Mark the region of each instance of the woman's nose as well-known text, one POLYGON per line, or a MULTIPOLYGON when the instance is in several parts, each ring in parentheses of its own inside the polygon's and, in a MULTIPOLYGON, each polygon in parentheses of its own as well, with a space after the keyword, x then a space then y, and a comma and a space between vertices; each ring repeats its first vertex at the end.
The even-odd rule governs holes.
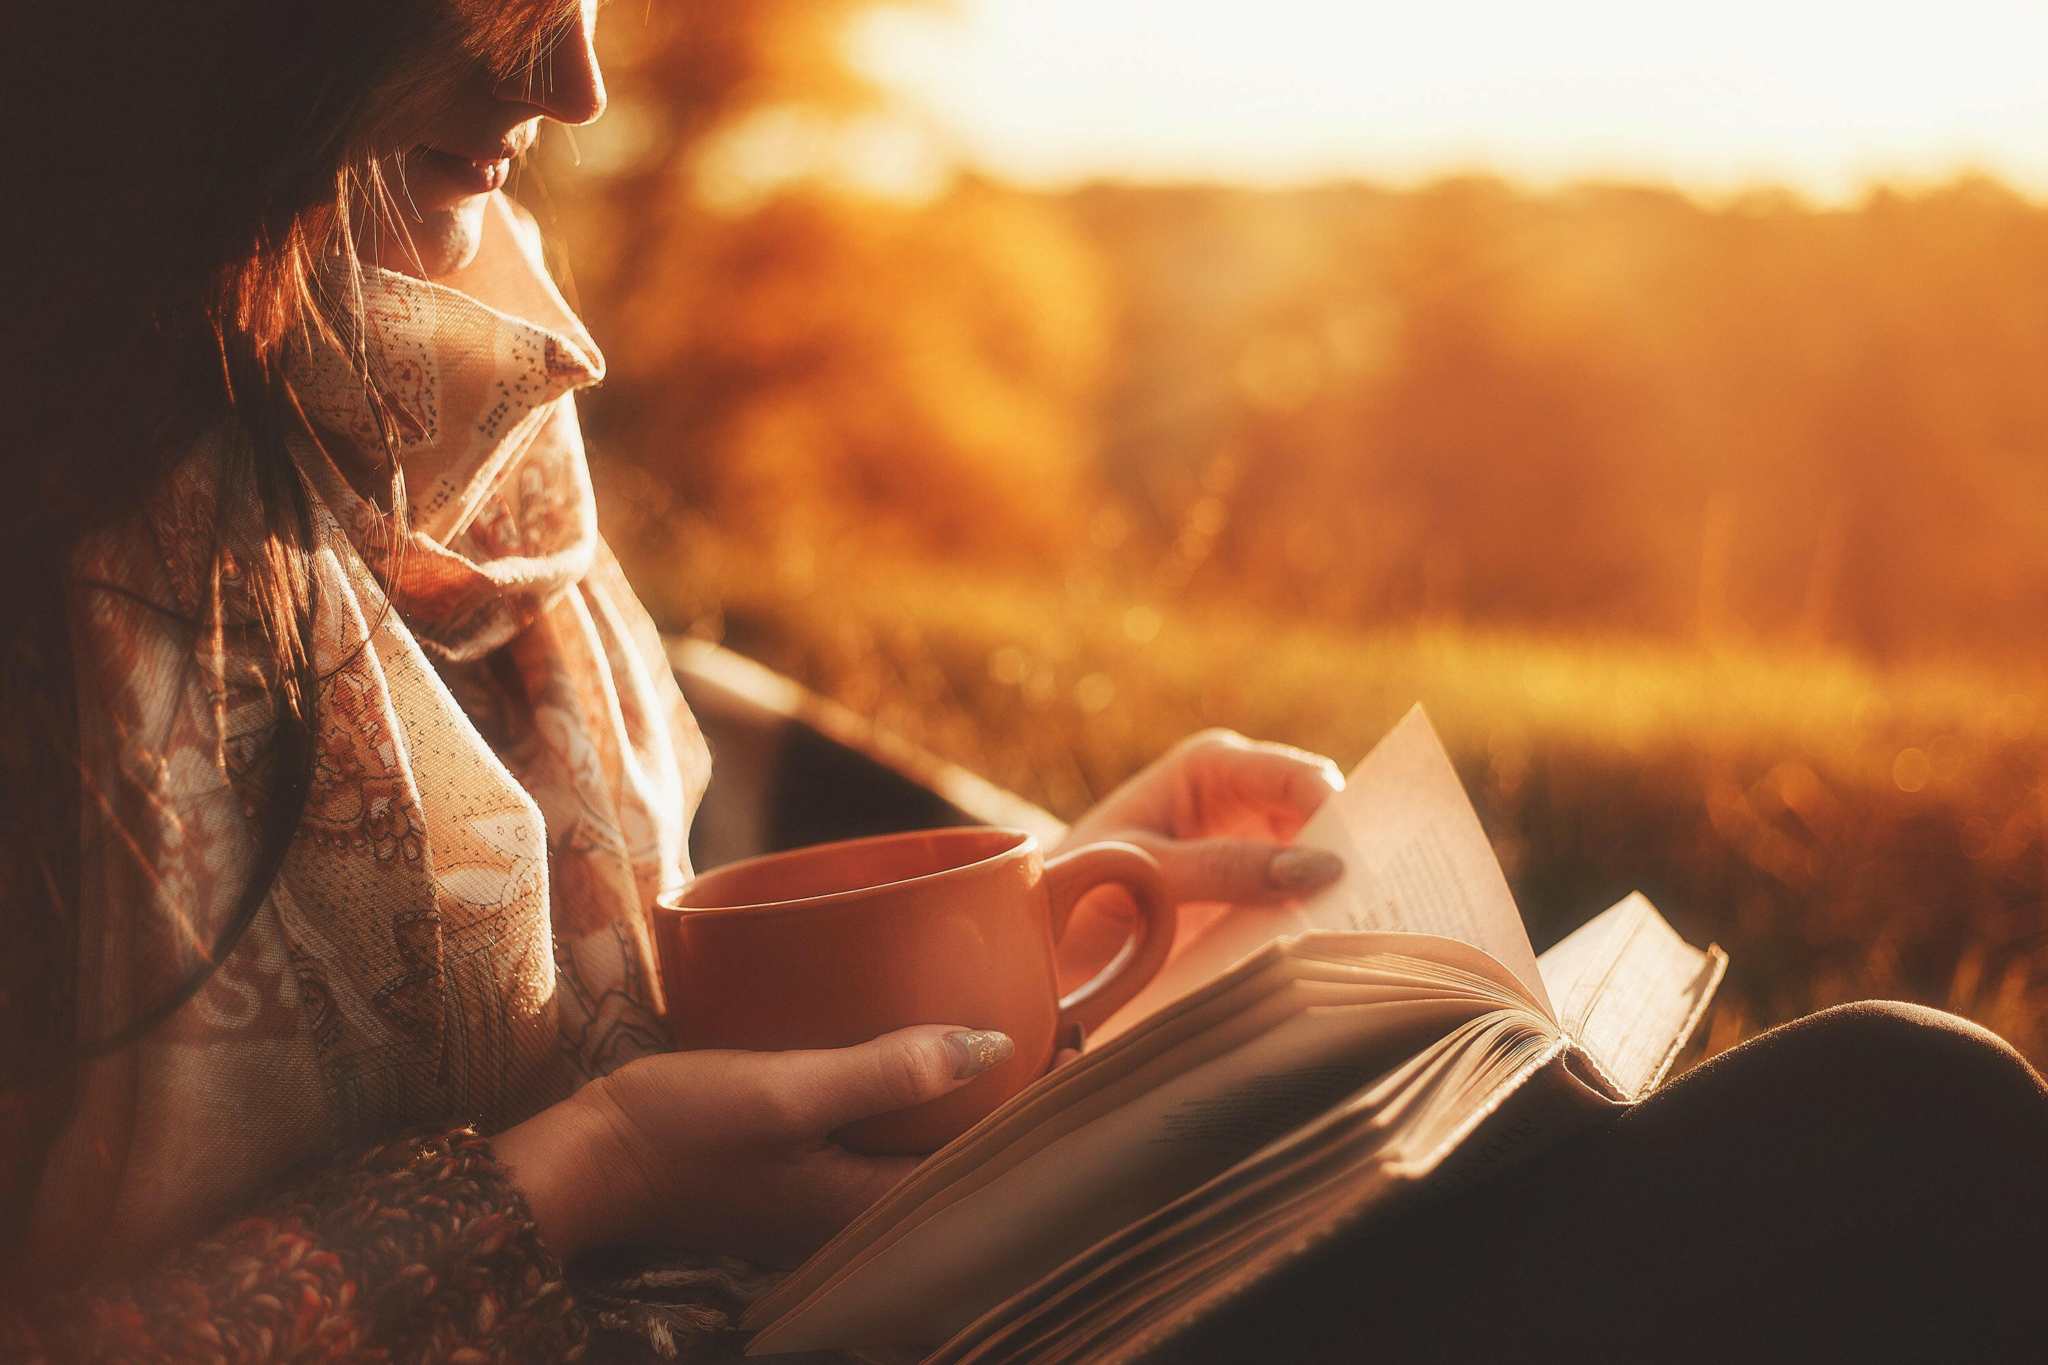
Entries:
POLYGON ((499 82, 492 93, 500 100, 527 105, 543 116, 566 125, 584 125, 595 121, 606 109, 607 95, 595 47, 596 0, 582 0, 579 16, 536 64, 499 82))

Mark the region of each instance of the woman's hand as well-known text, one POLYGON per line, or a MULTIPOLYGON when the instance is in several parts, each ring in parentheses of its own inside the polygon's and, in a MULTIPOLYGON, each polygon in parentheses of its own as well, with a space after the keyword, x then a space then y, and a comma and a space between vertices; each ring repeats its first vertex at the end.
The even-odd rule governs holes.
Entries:
POLYGON ((621 1241, 646 1240, 741 1256, 768 1265, 795 1265, 906 1175, 916 1158, 860 1156, 834 1144, 828 1134, 860 1118, 934 1099, 1010 1056, 1013 1045, 1003 1033, 919 1025, 845 1049, 767 1053, 706 1050, 639 1058, 494 1139, 494 1148, 524 1192, 545 1240, 565 1259, 588 1247, 621 1241))
MULTIPOLYGON (((1344 871, 1340 860, 1324 850, 1286 847, 1321 803, 1344 786, 1341 772, 1331 760, 1290 746, 1252 741, 1230 730, 1214 729, 1192 735, 1128 781, 1072 825, 1058 850, 1104 839, 1120 839, 1147 849, 1160 864, 1170 897, 1178 903, 1270 904, 1297 898, 1332 882, 1344 871)), ((1083 980, 1112 955, 1128 932, 1128 920, 1111 913, 1119 898, 1099 895, 1089 897, 1061 943, 1062 984, 1083 980)), ((1205 923, 1203 915, 1183 912, 1180 941, 1184 945, 1205 923)))
POLYGON ((1343 788, 1342 773, 1330 759, 1285 745, 1256 742, 1229 730, 1215 729, 1194 734, 1118 788, 1072 826, 1061 848, 1104 839, 1121 839, 1142 846, 1159 861, 1174 900, 1258 904, 1296 897, 1334 881, 1343 869, 1339 859, 1321 850, 1283 848, 1327 797, 1343 788))

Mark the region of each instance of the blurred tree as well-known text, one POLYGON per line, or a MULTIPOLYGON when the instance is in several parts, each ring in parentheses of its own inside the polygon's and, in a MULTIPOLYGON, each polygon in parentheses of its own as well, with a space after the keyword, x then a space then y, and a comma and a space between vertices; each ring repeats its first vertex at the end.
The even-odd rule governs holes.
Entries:
POLYGON ((550 181, 575 184, 556 217, 576 249, 581 303, 613 361, 612 379, 588 406, 594 441, 659 476, 708 522, 775 555, 938 551, 996 562, 1038 561, 1069 537, 1093 486, 1088 404, 1102 355, 1101 285, 1086 247, 1051 204, 970 181, 959 181, 851 68, 843 50, 846 28, 874 5, 867 0, 768 0, 743 6, 682 3, 615 15, 606 34, 615 100, 606 120, 574 138, 584 166, 553 165, 550 181))
POLYGON ((1068 197, 1071 211, 1115 271, 1120 325, 1101 417, 1107 477, 1132 500, 1149 582, 1249 599, 1286 612, 1364 622, 1427 615, 1578 632, 1740 635, 1903 655, 2032 651, 2011 624, 2048 610, 2048 348, 2048 210, 1975 178, 1918 193, 1878 192, 1854 209, 1821 210, 1769 192, 1710 207, 1670 190, 1595 185, 1543 196, 1468 178, 1397 194, 1358 185, 1303 191, 1097 186, 1068 197))

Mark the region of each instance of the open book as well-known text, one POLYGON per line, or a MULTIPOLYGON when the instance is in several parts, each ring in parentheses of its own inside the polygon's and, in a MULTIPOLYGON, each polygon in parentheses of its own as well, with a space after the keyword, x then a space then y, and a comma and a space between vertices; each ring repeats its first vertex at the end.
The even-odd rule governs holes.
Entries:
POLYGON ((1418 707, 1380 744, 1299 836, 1345 858, 1345 878, 1292 910, 1235 910, 1214 924, 1072 1062, 1030 1088, 939 1152, 752 1309, 750 1355, 839 1347, 946 1362, 1122 1360, 1158 1348, 1261 1278, 1422 1185, 1467 1184, 1656 1085, 1699 1020, 1726 964, 1720 950, 1687 946, 1639 894, 1604 911, 1538 960, 1481 827, 1434 732, 1418 707))

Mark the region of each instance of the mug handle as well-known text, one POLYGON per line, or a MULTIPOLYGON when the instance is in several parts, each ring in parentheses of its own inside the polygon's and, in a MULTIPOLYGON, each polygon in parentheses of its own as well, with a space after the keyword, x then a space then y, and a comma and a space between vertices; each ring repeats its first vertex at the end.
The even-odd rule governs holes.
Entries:
POLYGON ((1059 1000, 1060 1037, 1078 1023, 1085 1034, 1096 1029, 1155 978, 1167 958, 1175 936, 1178 908, 1168 897, 1160 867, 1151 855, 1135 845, 1119 841, 1092 843, 1047 861, 1044 868, 1055 943, 1062 937, 1075 907, 1088 893, 1105 884, 1119 884, 1133 897, 1139 911, 1132 937, 1094 977, 1059 1000))

